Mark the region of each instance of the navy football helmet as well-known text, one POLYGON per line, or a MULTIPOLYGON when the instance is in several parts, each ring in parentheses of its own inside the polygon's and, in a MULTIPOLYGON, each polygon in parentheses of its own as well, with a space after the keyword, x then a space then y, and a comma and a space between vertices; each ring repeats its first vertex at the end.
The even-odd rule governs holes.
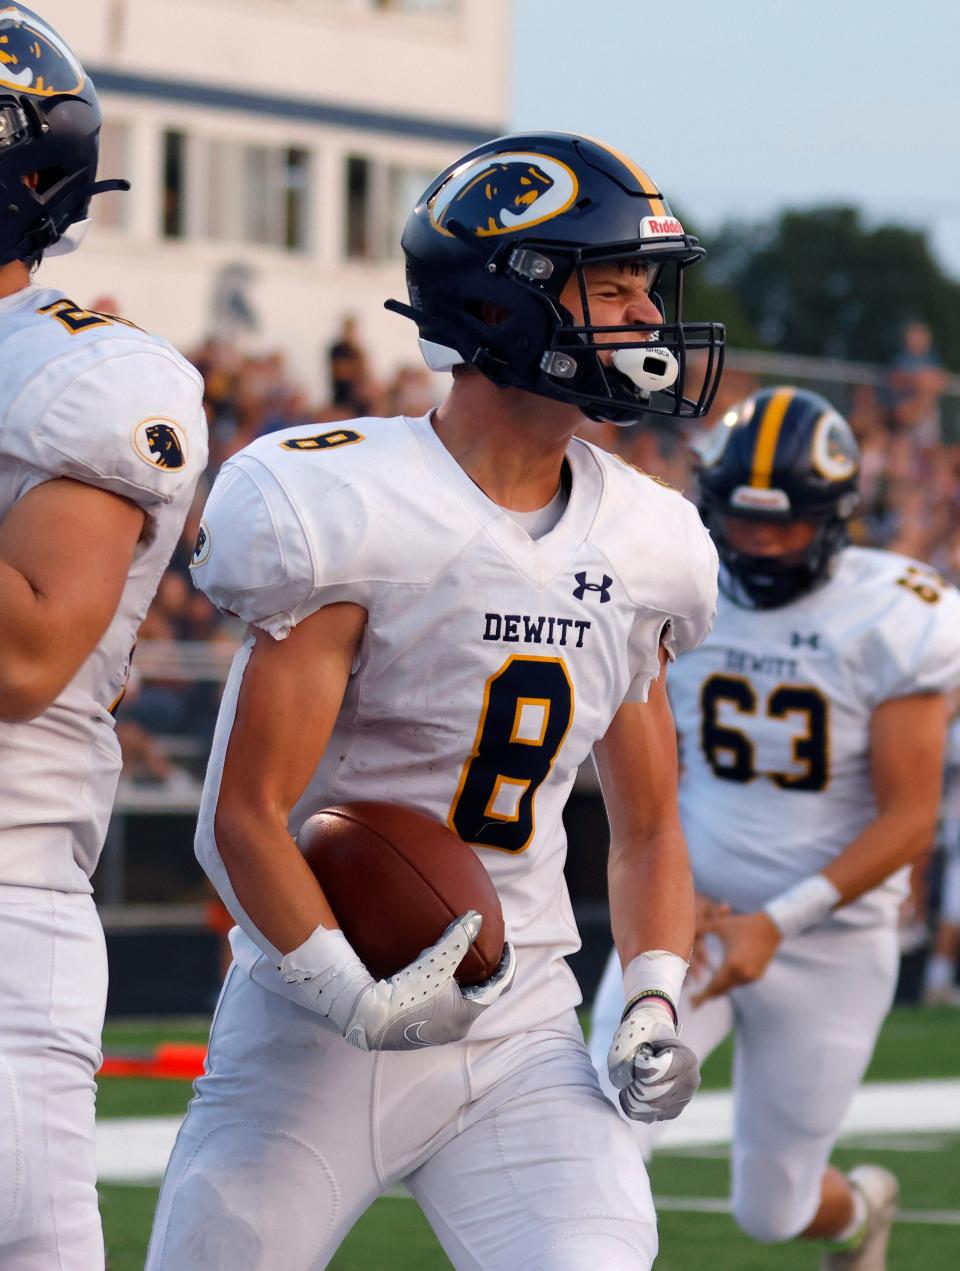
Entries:
POLYGON ((410 304, 388 301, 386 307, 416 322, 425 358, 432 369, 446 370, 461 362, 472 364, 497 385, 522 389, 579 406, 591 418, 626 424, 650 414, 690 419, 707 413, 722 372, 724 335, 722 324, 682 320, 682 273, 705 256, 703 247, 684 230, 647 174, 616 151, 585 137, 556 133, 505 136, 474 149, 432 181, 409 218, 402 237, 410 304), (610 260, 649 264, 655 277, 651 291, 664 321, 611 327, 592 325, 584 277, 585 266, 610 260), (576 275, 584 318, 578 324, 560 299, 565 284, 576 275))
POLYGON ((125 180, 96 181, 101 113, 92 83, 68 46, 44 20, 21 4, 0 4, 0 265, 19 259, 32 264, 49 248, 68 250, 74 244, 70 238, 61 241, 71 226, 85 221, 93 194, 130 188, 125 180))
POLYGON ((722 564, 721 586, 736 603, 757 608, 779 608, 811 589, 827 576, 834 558, 847 541, 847 524, 858 503, 859 447, 847 422, 824 397, 796 387, 760 389, 725 415, 697 450, 698 502, 703 520, 713 535, 722 564), (747 555, 734 549, 726 534, 727 517, 779 522, 808 521, 815 525, 815 536, 805 550, 782 555, 747 555))

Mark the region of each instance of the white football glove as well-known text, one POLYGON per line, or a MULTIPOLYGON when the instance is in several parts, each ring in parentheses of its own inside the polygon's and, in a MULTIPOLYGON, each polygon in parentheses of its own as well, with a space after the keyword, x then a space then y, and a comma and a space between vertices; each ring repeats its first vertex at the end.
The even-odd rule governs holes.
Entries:
POLYGON ((516 971, 516 955, 507 941, 498 970, 482 984, 461 989, 453 975, 481 928, 482 916, 471 910, 450 924, 436 944, 423 951, 415 961, 388 979, 375 982, 341 932, 318 928, 303 946, 284 957, 279 969, 286 983, 301 986, 303 1004, 325 1016, 348 1042, 361 1050, 410 1050, 457 1041, 465 1037, 476 1018, 510 988, 516 971))
POLYGON ((610 1081, 619 1092, 619 1102, 626 1116, 631 1119, 649 1123, 676 1118, 686 1106, 700 1085, 699 1065, 695 1053, 678 1038, 676 1028, 661 1007, 642 1000, 630 1012, 617 1029, 607 1059, 610 1081))

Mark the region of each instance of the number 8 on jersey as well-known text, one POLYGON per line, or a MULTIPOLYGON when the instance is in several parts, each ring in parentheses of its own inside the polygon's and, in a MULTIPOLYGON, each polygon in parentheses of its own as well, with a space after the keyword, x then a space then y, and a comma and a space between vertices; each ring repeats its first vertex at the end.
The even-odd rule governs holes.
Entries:
POLYGON ((548 775, 572 724, 575 692, 562 659, 515 655, 487 680, 474 747, 464 766, 447 822, 466 843, 520 853, 529 845, 535 831, 534 802, 537 790, 548 775))

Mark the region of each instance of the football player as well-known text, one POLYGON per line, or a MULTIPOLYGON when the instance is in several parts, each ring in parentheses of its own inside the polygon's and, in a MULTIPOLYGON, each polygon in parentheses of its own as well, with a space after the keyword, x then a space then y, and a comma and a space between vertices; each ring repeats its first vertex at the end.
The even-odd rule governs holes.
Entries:
POLYGON ((107 982, 104 942, 89 883, 104 840, 121 763, 112 710, 122 695, 135 636, 177 540, 207 455, 200 377, 167 343, 31 281, 41 257, 70 250, 83 236, 92 195, 127 183, 95 180, 101 115, 93 86, 67 45, 41 18, 20 5, 0 5, 0 889, 0 1262, 5 1271, 96 1271, 105 1258, 95 1188, 94 1091, 107 982))
POLYGON ((147 1263, 153 1271, 220 1266, 296 1271, 325 1266, 352 1224, 383 1190, 403 1181, 420 1203, 456 1268, 648 1269, 656 1253, 656 1224, 640 1153, 627 1128, 602 1097, 573 1011, 580 994, 564 959, 579 943, 564 882, 562 810, 580 763, 597 746, 614 833, 619 896, 612 923, 631 986, 633 1012, 617 1030, 618 1075, 633 1115, 675 1117, 699 1082, 691 1052, 676 1039, 674 1012, 693 939, 693 895, 676 806, 676 739, 663 685, 665 661, 702 640, 714 616, 717 556, 692 504, 574 435, 584 415, 629 422, 647 412, 692 419, 707 408, 719 370, 723 328, 682 320, 679 278, 703 255, 644 172, 600 143, 570 134, 502 137, 471 152, 432 182, 404 229, 410 305, 389 305, 415 320, 429 364, 455 369, 450 395, 424 418, 354 419, 332 428, 297 428, 262 438, 225 464, 207 504, 193 577, 214 602, 251 624, 226 686, 198 823, 197 854, 235 918, 232 964, 212 1027, 208 1064, 166 1172, 147 1263), (468 912, 413 964, 389 980, 375 983, 353 951, 293 839, 306 818, 323 806, 362 798, 408 805, 447 824, 476 850, 500 892, 508 938, 499 970, 481 987, 460 991, 452 974, 480 926, 468 912), (708 377, 689 370, 691 347, 713 365, 708 377))
MULTIPOLYGON (((703 1059, 731 1030, 737 1035, 732 1156, 733 1214, 741 1228, 760 1242, 802 1237, 831 1240, 824 1267, 880 1271, 897 1200, 897 1181, 886 1170, 864 1164, 845 1176, 827 1164, 843 1118, 866 1067, 893 996, 898 970, 897 917, 910 862, 929 848, 936 823, 947 713, 945 695, 960 682, 960 596, 927 567, 891 553, 845 545, 847 524, 857 502, 858 449, 847 423, 822 397, 802 389, 780 388, 758 391, 722 419, 704 445, 699 468, 699 505, 721 553, 721 595, 717 625, 703 646, 681 658, 671 675, 671 698, 682 743, 681 813, 700 901, 699 935, 707 934, 707 968, 689 978, 681 1008, 684 1041, 703 1059)), ((618 960, 612 955, 594 1007, 593 1063, 605 1074, 604 1029, 621 1014, 624 993, 618 960)), ((639 1129, 646 1150, 657 1140, 656 1130, 639 1129)))

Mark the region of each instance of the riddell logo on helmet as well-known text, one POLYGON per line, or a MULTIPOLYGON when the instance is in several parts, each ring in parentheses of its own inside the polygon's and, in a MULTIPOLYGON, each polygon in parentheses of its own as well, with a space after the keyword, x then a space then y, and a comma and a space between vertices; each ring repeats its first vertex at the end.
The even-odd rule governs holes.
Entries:
POLYGON ((734 490, 728 503, 731 507, 751 510, 773 512, 789 511, 791 507, 789 496, 781 489, 759 489, 741 485, 734 490))
POLYGON ((645 238, 663 236, 679 236, 685 234, 682 225, 675 217, 644 217, 640 226, 640 237, 645 238))

